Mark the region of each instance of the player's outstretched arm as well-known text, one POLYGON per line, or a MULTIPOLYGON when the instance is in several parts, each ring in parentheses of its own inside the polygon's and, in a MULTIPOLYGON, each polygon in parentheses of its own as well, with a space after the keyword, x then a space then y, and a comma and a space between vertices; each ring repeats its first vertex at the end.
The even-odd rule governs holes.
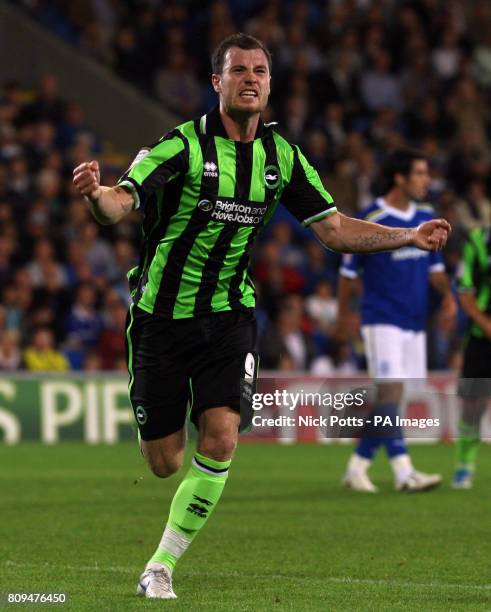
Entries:
POLYGON ((88 200, 92 214, 99 223, 107 225, 116 223, 132 210, 134 205, 134 199, 132 194, 121 186, 109 187, 100 185, 100 173, 98 161, 93 160, 89 162, 84 162, 74 169, 73 174, 73 183, 81 194, 88 200))
POLYGON ((423 250, 434 251, 442 249, 445 245, 451 228, 448 222, 443 219, 434 219, 413 228, 393 228, 348 217, 340 213, 338 213, 311 224, 311 228, 322 243, 330 249, 345 253, 366 253, 392 250, 407 246, 414 246, 423 250))

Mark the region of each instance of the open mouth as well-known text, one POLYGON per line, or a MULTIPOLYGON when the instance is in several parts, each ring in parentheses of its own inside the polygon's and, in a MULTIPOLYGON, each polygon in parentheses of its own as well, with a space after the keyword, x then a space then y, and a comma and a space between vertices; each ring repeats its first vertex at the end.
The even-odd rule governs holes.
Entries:
POLYGON ((258 97, 258 93, 254 90, 250 89, 247 89, 240 92, 240 97, 245 98, 256 98, 258 97))

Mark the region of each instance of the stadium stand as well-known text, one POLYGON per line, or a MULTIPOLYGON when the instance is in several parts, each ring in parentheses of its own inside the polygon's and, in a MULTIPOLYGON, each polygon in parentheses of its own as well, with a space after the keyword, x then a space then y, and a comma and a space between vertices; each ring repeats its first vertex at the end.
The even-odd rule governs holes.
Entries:
MULTIPOLYGON (((491 213, 491 164, 489 103, 491 91, 491 5, 484 0, 474 2, 429 0, 405 3, 356 1, 347 2, 218 0, 206 3, 106 0, 60 2, 55 0, 19 1, 28 15, 45 28, 184 119, 208 110, 214 100, 208 77, 210 51, 223 36, 239 29, 262 38, 272 49, 274 62, 272 99, 266 117, 279 121, 283 134, 302 145, 343 212, 355 215, 378 191, 377 170, 389 151, 405 143, 422 148, 431 165, 430 201, 455 227, 445 254, 447 269, 455 276, 463 241, 470 228, 489 221, 491 213)), ((39 330, 50 330, 53 338, 43 344, 62 352, 72 369, 124 368, 123 350, 116 338, 125 325, 122 314, 128 302, 125 273, 134 263, 138 254, 139 216, 136 212, 115 227, 98 227, 71 186, 71 169, 82 160, 102 156, 105 183, 110 183, 124 169, 125 157, 110 155, 100 136, 87 124, 81 104, 61 93, 56 75, 42 74, 38 86, 13 80, 3 83, 0 99, 0 277, 3 281, 0 314, 0 369, 27 368, 26 350, 39 330)), ((260 298, 258 316, 265 351, 263 364, 273 368, 306 369, 323 372, 348 371, 363 367, 358 320, 353 317, 350 344, 340 343, 335 334, 335 302, 338 256, 323 250, 281 210, 258 245, 253 259, 260 298)), ((452 369, 459 365, 462 320, 450 327, 434 316, 429 328, 431 368, 452 369)))

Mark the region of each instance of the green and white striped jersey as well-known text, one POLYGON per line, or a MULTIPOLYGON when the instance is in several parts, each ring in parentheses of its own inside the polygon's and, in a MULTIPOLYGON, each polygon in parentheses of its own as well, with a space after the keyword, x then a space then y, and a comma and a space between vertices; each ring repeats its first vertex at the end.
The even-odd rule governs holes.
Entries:
POLYGON ((255 304, 255 291, 249 267, 249 254, 255 238, 262 226, 269 220, 279 201, 305 226, 336 212, 332 197, 324 188, 317 173, 309 164, 297 146, 291 145, 270 126, 260 122, 254 141, 243 143, 229 139, 223 126, 218 107, 200 119, 184 123, 166 135, 152 147, 141 150, 128 170, 117 183, 132 191, 136 208, 143 208, 143 245, 139 266, 129 273, 133 301, 147 312, 175 319, 187 318, 214 312, 252 308, 255 304))

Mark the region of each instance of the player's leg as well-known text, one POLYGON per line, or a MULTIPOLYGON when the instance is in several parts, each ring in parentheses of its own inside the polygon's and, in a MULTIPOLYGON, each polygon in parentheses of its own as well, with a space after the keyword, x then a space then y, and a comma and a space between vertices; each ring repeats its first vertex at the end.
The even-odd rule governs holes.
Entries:
POLYGON ((172 572, 177 562, 199 531, 204 526, 219 500, 227 479, 233 453, 236 447, 240 416, 230 408, 218 407, 206 411, 200 416, 198 445, 190 466, 179 486, 172 501, 167 524, 162 540, 151 561, 165 564, 172 572))
MULTIPOLYGON (((397 407, 399 396, 397 390, 397 382, 382 385, 376 384, 376 396, 374 409, 369 417, 371 423, 366 425, 354 452, 349 461, 344 479, 344 484, 351 489, 364 492, 375 492, 378 490, 368 477, 368 472, 376 452, 383 441, 382 431, 374 426, 372 417, 376 415, 392 415, 397 407)), ((401 330, 391 325, 369 325, 363 326, 362 331, 369 374, 376 380, 402 377, 402 341, 401 330)))
POLYGON ((140 433, 140 446, 142 454, 146 461, 151 471, 157 476, 161 478, 166 478, 172 475, 178 471, 182 465, 183 461, 186 442, 186 432, 184 426, 180 430, 165 437, 154 440, 143 440, 140 433))
MULTIPOLYGON (((158 477, 165 478, 176 472, 182 464, 186 439, 185 430, 186 413, 190 398, 189 379, 182 353, 183 347, 193 335, 186 324, 178 324, 151 315, 132 305, 128 318, 127 333, 128 370, 130 374, 129 395, 139 430, 140 447, 143 455, 153 473, 158 477)), ((154 555, 148 563, 138 583, 137 593, 148 597, 159 598, 176 598, 172 588, 171 571, 154 555)))
MULTIPOLYGON (((160 478, 166 478, 178 471, 182 464, 186 440, 186 431, 184 425, 180 430, 161 438, 153 440, 144 440, 140 438, 140 448, 152 472, 160 478)), ((161 558, 162 553, 173 546, 173 539, 166 528, 157 549, 148 562, 138 582, 137 594, 152 598, 172 599, 176 597, 172 585, 172 569, 164 563, 165 557, 161 558)))
POLYGON ((456 468, 452 484, 453 488, 458 489, 467 489, 472 488, 475 470, 475 466, 480 442, 480 422, 486 408, 487 401, 487 397, 467 397, 462 399, 462 412, 458 430, 458 438, 456 444, 456 468))
MULTIPOLYGON (((441 484, 442 479, 440 474, 429 474, 416 470, 413 466, 401 427, 397 427, 384 443, 394 474, 395 486, 398 491, 420 492, 430 490, 441 484)), ((426 379, 427 372, 426 337, 425 332, 404 331, 403 352, 403 373, 406 384, 411 384, 415 381, 421 381, 426 379)), ((399 400, 396 410, 399 414, 399 400)))
MULTIPOLYGON (((177 562, 206 523, 220 499, 227 479, 232 457, 236 447, 241 417, 249 413, 248 401, 240 399, 252 397, 252 392, 243 393, 245 383, 254 387, 257 361, 254 350, 256 332, 254 318, 250 315, 235 313, 225 313, 202 319, 195 324, 203 339, 200 347, 189 358, 192 370, 193 408, 190 417, 198 429, 198 444, 190 466, 173 498, 166 527, 159 546, 151 560, 152 567, 162 567, 171 575, 177 562), (251 371, 253 380, 247 380, 251 371)), ((247 426, 247 416, 241 423, 247 426)))
POLYGON ((454 489, 468 489, 472 487, 473 483, 477 454, 480 442, 480 423, 486 407, 488 399, 491 394, 491 382, 489 376, 490 372, 491 344, 488 340, 479 338, 471 337, 468 342, 464 354, 464 360, 461 378, 459 382, 459 392, 462 402, 462 410, 458 430, 458 438, 456 444, 456 468, 452 484, 454 489))

